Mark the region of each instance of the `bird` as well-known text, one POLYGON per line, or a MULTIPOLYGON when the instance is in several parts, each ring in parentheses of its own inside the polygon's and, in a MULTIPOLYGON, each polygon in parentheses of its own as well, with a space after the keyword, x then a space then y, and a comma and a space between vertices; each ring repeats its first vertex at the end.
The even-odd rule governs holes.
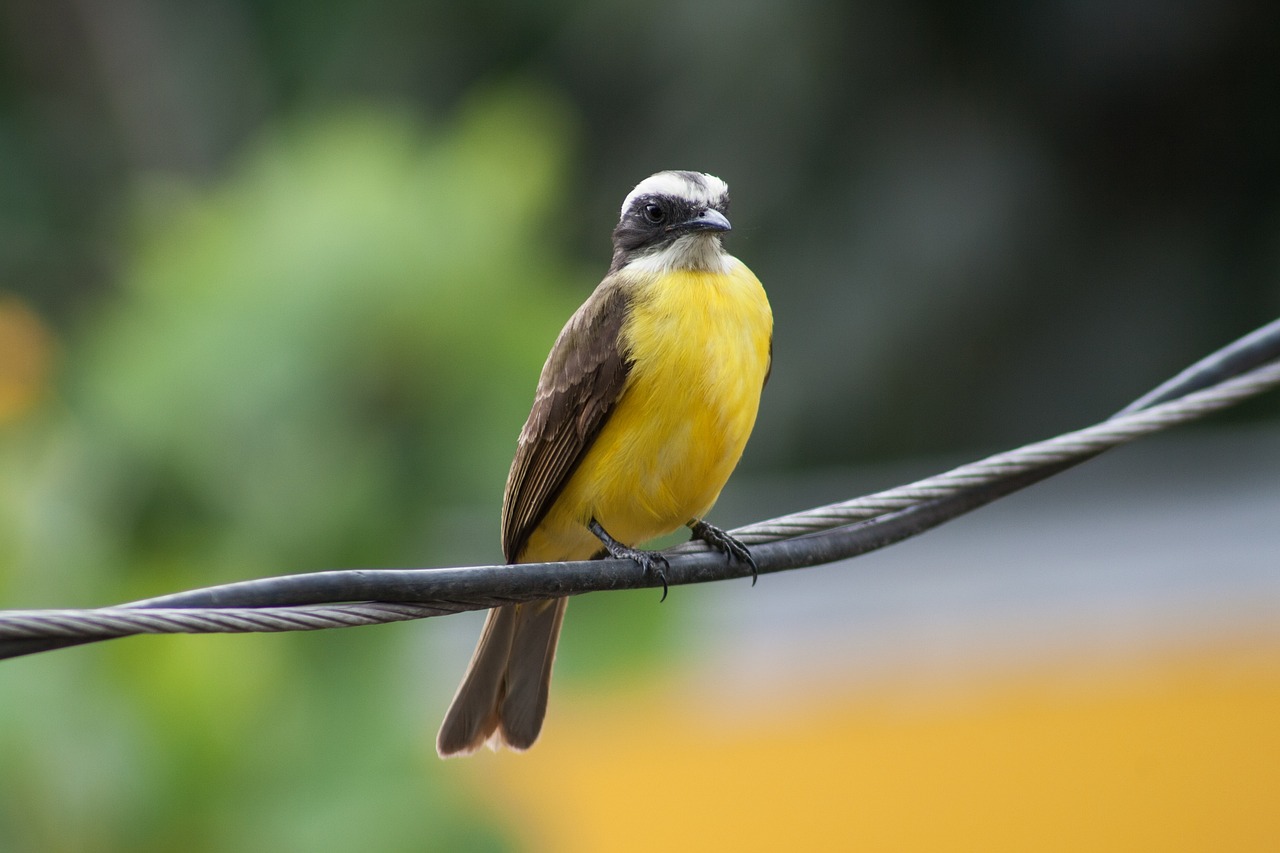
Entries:
MULTIPOLYGON (((772 365, 773 316, 764 288, 748 267, 725 250, 722 237, 730 230, 728 184, 713 175, 692 171, 662 171, 645 178, 625 198, 612 238, 613 254, 606 276, 561 330, 543 366, 530 413, 520 433, 504 493, 501 530, 504 559, 510 564, 614 557, 633 560, 644 573, 661 579, 666 594, 665 557, 637 546, 685 527, 729 559, 757 567, 745 544, 704 520, 743 454, 772 365)), ((436 746, 441 757, 471 754, 484 745, 524 752, 536 742, 544 721, 554 658, 568 598, 504 605, 489 610, 477 647, 439 730, 436 746)))

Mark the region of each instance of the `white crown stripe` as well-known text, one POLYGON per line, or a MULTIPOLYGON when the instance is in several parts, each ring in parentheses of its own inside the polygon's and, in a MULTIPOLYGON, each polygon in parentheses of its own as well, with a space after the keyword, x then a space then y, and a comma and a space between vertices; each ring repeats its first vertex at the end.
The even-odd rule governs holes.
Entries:
POLYGON ((708 174, 702 174, 703 185, 694 182, 680 173, 668 171, 657 173, 640 182, 627 196, 622 205, 620 216, 625 216, 635 200, 647 195, 664 195, 684 198, 699 204, 710 205, 720 200, 728 191, 727 184, 719 178, 708 174))

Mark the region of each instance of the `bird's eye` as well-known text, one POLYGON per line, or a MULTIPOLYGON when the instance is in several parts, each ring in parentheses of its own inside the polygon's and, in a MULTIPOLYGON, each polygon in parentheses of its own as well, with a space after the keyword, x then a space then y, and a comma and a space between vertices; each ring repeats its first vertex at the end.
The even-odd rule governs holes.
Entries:
POLYGON ((665 212, 659 204, 651 202, 644 206, 643 210, 643 214, 646 220, 652 224, 657 224, 662 222, 665 218, 665 212))

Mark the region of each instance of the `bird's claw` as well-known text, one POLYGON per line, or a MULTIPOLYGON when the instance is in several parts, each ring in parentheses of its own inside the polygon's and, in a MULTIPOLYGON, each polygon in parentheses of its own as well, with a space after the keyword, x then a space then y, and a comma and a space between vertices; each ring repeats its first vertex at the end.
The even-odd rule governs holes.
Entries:
POLYGON ((751 569, 752 585, 757 584, 759 569, 755 559, 745 544, 721 529, 701 520, 695 520, 689 524, 693 537, 706 543, 713 549, 726 555, 728 560, 748 565, 751 569))
POLYGON ((665 571, 669 568, 668 560, 658 552, 636 550, 632 549, 634 553, 626 555, 640 565, 645 576, 655 576, 662 584, 663 592, 659 602, 665 601, 668 593, 668 583, 665 571))
POLYGON ((665 601, 669 590, 666 571, 669 567, 668 560, 658 552, 640 550, 624 545, 613 538, 596 520, 592 519, 588 526, 594 535, 600 540, 611 557, 631 560, 640 566, 644 577, 656 577, 662 584, 663 592, 660 602, 665 601))

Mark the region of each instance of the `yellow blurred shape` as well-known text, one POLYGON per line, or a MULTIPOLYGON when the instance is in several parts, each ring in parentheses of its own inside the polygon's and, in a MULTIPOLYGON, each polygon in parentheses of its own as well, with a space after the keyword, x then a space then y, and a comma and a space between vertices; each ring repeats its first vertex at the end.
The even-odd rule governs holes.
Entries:
POLYGON ((671 691, 555 702, 543 740, 529 753, 488 755, 473 766, 487 792, 501 792, 513 827, 535 849, 560 851, 693 850, 864 850, 987 851, 1280 850, 1280 643, 1263 647, 1235 647, 1097 670, 1071 668, 950 687, 892 684, 780 706, 775 688, 719 712, 671 691))
POLYGON ((21 300, 12 296, 0 295, 0 424, 13 421, 34 404, 44 392, 49 377, 52 348, 52 337, 47 328, 34 313, 21 300))

